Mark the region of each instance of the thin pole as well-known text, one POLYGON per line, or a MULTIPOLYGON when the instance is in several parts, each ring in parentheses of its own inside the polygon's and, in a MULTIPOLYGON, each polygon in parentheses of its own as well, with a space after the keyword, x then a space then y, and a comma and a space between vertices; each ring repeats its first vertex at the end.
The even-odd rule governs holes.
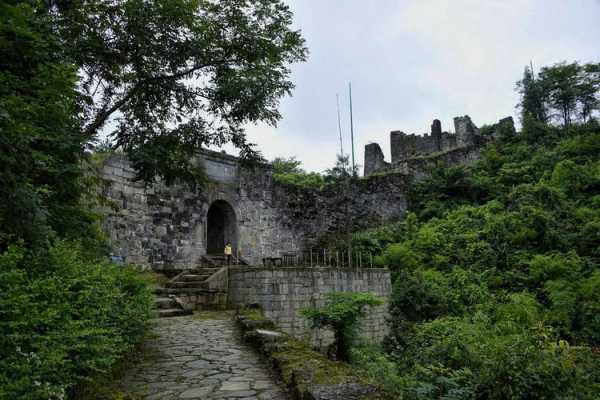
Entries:
POLYGON ((351 132, 352 154, 352 175, 356 174, 355 173, 355 156, 354 145, 353 124, 353 114, 352 99, 351 82, 349 82, 349 94, 350 116, 350 126, 351 132))
POLYGON ((530 66, 533 80, 535 80, 535 75, 534 73, 532 60, 530 60, 530 66))
POLYGON ((342 137, 341 120, 340 113, 339 98, 339 94, 336 94, 337 113, 338 123, 338 127, 340 143, 340 154, 342 157, 344 153, 343 148, 343 141, 342 137))

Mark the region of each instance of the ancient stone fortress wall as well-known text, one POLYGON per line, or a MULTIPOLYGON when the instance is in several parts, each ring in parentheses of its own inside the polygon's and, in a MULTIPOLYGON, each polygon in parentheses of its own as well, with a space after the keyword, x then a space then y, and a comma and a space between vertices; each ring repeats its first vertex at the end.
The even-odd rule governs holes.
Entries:
MULTIPOLYGON (((327 331, 313 332, 307 320, 301 316, 300 309, 312 306, 320 306, 324 304, 327 293, 338 292, 369 292, 387 301, 392 291, 390 273, 387 269, 367 269, 300 267, 269 268, 265 267, 252 268, 242 267, 229 268, 229 286, 228 293, 230 306, 241 306, 257 304, 261 306, 266 316, 285 332, 302 339, 309 340, 318 345, 325 345, 331 341, 331 333, 327 331)), ((370 308, 361 326, 360 334, 379 343, 387 333, 386 317, 388 304, 370 308)))
POLYGON ((300 236, 289 227, 281 224, 280 210, 271 205, 271 177, 269 169, 258 171, 240 169, 236 158, 219 153, 207 152, 200 157, 210 181, 203 189, 193 190, 184 185, 175 185, 168 187, 159 182, 148 187, 133 180, 135 174, 128 160, 122 155, 112 155, 105 161, 101 174, 108 184, 104 191, 113 206, 102 209, 106 216, 103 227, 108 236, 113 255, 122 257, 125 262, 150 267, 156 270, 167 270, 191 268, 201 263, 202 256, 212 252, 221 253, 225 242, 231 242, 236 252, 250 263, 259 263, 262 256, 287 251, 298 251, 300 244, 300 236), (211 213, 221 220, 216 232, 211 232, 210 220, 211 213), (220 234, 220 243, 211 245, 211 239, 220 234))
POLYGON ((236 252, 250 264, 260 265, 263 257, 280 256, 284 253, 299 252, 312 246, 325 235, 338 231, 345 226, 349 215, 355 229, 367 228, 388 220, 401 218, 407 209, 407 194, 408 177, 401 174, 372 177, 355 181, 349 190, 351 194, 347 213, 340 192, 344 190, 340 185, 330 185, 322 189, 309 189, 279 184, 273 181, 270 167, 242 168, 235 157, 213 152, 205 152, 200 157, 210 181, 205 187, 195 190, 183 185, 166 186, 159 182, 146 188, 142 183, 133 181, 134 172, 126 157, 118 154, 110 156, 104 163, 101 174, 108 184, 104 192, 115 208, 105 207, 104 229, 108 235, 113 255, 122 257, 124 261, 165 271, 191 268, 202 263, 203 255, 221 253, 225 242, 231 242, 236 252))
POLYGON ((411 175, 414 179, 426 175, 426 168, 437 163, 448 165, 469 164, 478 159, 480 149, 488 142, 495 139, 501 130, 506 127, 514 131, 514 123, 511 117, 503 118, 496 124, 490 127, 492 131, 487 135, 483 135, 477 127, 471 120, 469 116, 454 117, 454 124, 455 134, 443 131, 439 120, 434 120, 431 126, 430 134, 418 135, 405 133, 401 131, 391 131, 390 138, 391 162, 386 162, 382 151, 377 143, 369 143, 365 148, 364 176, 376 173, 398 172, 411 175))
POLYGON ((321 189, 302 188, 291 185, 273 185, 273 204, 279 210, 282 217, 281 223, 286 226, 293 227, 303 235, 303 247, 307 249, 317 244, 318 240, 326 235, 338 232, 344 229, 346 223, 350 220, 353 230, 363 229, 379 225, 388 221, 402 218, 408 207, 408 202, 407 198, 409 179, 405 174, 391 174, 384 176, 375 176, 364 179, 355 180, 348 189, 344 189, 343 184, 328 185, 321 189), (348 190, 349 199, 344 200, 343 191, 348 190))

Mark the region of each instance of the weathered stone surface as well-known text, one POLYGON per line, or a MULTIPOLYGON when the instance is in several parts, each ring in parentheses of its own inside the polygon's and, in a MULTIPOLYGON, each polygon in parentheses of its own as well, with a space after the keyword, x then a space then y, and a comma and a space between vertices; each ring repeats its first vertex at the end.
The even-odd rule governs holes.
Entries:
MULTIPOLYGON (((128 160, 123 155, 112 155, 105 162, 100 175, 109 183, 103 192, 117 208, 102 209, 106 216, 103 225, 109 239, 113 255, 120 257, 127 263, 133 263, 157 270, 170 271, 191 268, 201 264, 203 256, 219 241, 231 241, 235 253, 254 265, 260 265, 263 257, 272 257, 311 248, 323 235, 342 230, 348 218, 340 202, 340 186, 329 185, 322 189, 307 189, 277 183, 273 181, 270 167, 242 168, 234 157, 206 151, 199 159, 204 163, 211 180, 205 187, 194 191, 183 185, 165 186, 159 182, 147 188, 128 179, 135 174, 128 160), (209 211, 217 206, 225 220, 222 230, 215 236, 213 224, 209 224, 209 211)), ((406 210, 408 177, 399 175, 356 180, 352 184, 349 211, 355 229, 370 227, 392 218, 401 218, 406 210)))
POLYGON ((384 159, 384 155, 378 143, 370 143, 365 146, 365 150, 364 175, 366 176, 376 171, 386 169, 389 165, 389 163, 386 163, 384 159))
POLYGON ((465 164, 469 164, 478 159, 481 148, 491 140, 498 137, 501 130, 507 131, 514 130, 514 123, 511 117, 501 119, 497 124, 493 125, 492 135, 483 135, 468 115, 454 118, 455 133, 443 132, 440 121, 436 119, 431 126, 431 133, 422 135, 408 134, 401 131, 392 131, 390 135, 391 163, 387 163, 380 155, 381 150, 377 144, 372 143, 365 146, 365 176, 378 172, 395 172, 411 176, 416 179, 426 176, 430 167, 439 164, 448 166, 465 164), (425 157, 426 162, 422 162, 425 157))
POLYGON ((316 385, 308 390, 314 400, 360 400, 368 398, 376 393, 375 392, 374 388, 355 383, 348 384, 328 385, 316 385))
MULTIPOLYGON (((299 312, 303 308, 323 304, 327 293, 348 291, 361 292, 369 292, 383 299, 388 299, 391 293, 391 280, 389 271, 384 269, 311 268, 305 267, 274 268, 263 267, 236 267, 229 270, 229 300, 232 305, 239 306, 253 304, 260 305, 266 316, 285 332, 302 339, 310 340, 316 346, 323 347, 331 343, 332 335, 328 330, 311 330, 309 323, 299 312)), ((360 334, 378 343, 387 333, 387 326, 385 321, 387 314, 387 304, 370 309, 361 325, 360 334)))
POLYGON ((260 329, 256 329, 256 334, 261 337, 262 340, 266 342, 274 342, 280 339, 283 335, 279 332, 260 329))
POLYGON ((128 371, 116 385, 124 392, 145 400, 171 399, 192 400, 240 399, 245 398, 283 400, 288 398, 277 382, 252 349, 241 343, 231 318, 210 320, 197 319, 193 316, 187 316, 155 321, 154 330, 158 338, 146 343, 147 360, 128 371))

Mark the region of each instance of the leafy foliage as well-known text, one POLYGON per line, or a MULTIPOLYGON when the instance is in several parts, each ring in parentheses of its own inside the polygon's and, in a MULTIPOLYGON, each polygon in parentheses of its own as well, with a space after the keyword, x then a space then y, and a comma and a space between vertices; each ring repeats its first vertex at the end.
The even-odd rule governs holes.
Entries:
POLYGON ((541 68, 537 78, 529 67, 525 68, 523 79, 516 84, 522 96, 520 105, 522 113, 522 120, 531 119, 546 124, 552 118, 559 120, 565 128, 574 122, 588 122, 592 116, 600 107, 600 100, 598 96, 600 89, 600 64, 589 63, 582 65, 577 62, 569 63, 562 62, 551 66, 541 68))
POLYGON ((293 185, 305 188, 319 188, 323 186, 325 182, 321 174, 312 172, 308 173, 300 167, 302 163, 294 158, 296 157, 284 158, 278 157, 272 161, 273 175, 274 180, 284 184, 293 185))
POLYGON ((84 175, 81 159, 85 145, 77 129, 76 108, 76 70, 71 64, 60 57, 61 45, 53 35, 49 18, 37 15, 31 2, 20 2, 15 5, 4 1, 0 6, 0 114, 0 250, 5 249, 9 243, 21 239, 29 243, 42 243, 54 235, 65 237, 95 237, 98 231, 94 224, 96 217, 88 208, 82 206, 86 199, 95 196, 91 183, 93 179, 84 175))
MULTIPOLYGON (((525 115, 521 131, 500 138, 483 150, 481 159, 473 167, 456 167, 433 170, 430 176, 413 184, 409 195, 410 214, 404 221, 353 235, 378 254, 377 264, 391 269, 393 281, 393 291, 389 307, 391 333, 385 343, 384 351, 359 346, 352 350, 353 361, 381 385, 400 397, 411 399, 441 398, 446 399, 594 399, 600 397, 600 360, 598 356, 600 265, 600 125, 588 114, 584 121, 578 87, 565 124, 561 113, 562 127, 546 124, 539 112, 547 112, 548 118, 561 109, 557 100, 563 84, 561 74, 592 66, 548 67, 532 84, 547 84, 552 77, 555 86, 547 91, 557 98, 543 98, 543 110, 525 115)), ((533 107, 531 99, 523 98, 522 106, 533 107)), ((582 75, 568 85, 579 85, 582 75)))
POLYGON ((311 321, 313 328, 329 327, 333 329, 335 338, 335 349, 336 359, 341 360, 349 360, 349 351, 356 339, 356 330, 360 317, 364 316, 367 306, 375 306, 383 304, 383 301, 369 293, 334 292, 327 295, 327 300, 325 306, 318 308, 306 308, 301 311, 302 315, 311 321))
POLYGON ((139 341, 146 331, 146 324, 150 316, 152 297, 147 285, 132 269, 116 266, 105 261, 90 261, 73 243, 59 242, 45 251, 30 251, 19 245, 12 246, 0 256, 0 398, 38 399, 61 398, 73 392, 78 384, 85 382, 95 375, 105 373, 139 341))
POLYGON ((203 146, 233 144, 245 159, 260 159, 260 154, 246 139, 243 128, 246 123, 262 121, 274 125, 280 118, 278 107, 280 98, 290 93, 294 86, 289 79, 289 64, 305 60, 307 51, 300 33, 291 29, 292 13, 281 0, 240 0, 205 1, 193 0, 117 0, 103 1, 93 0, 82 2, 55 1, 47 10, 38 10, 48 13, 59 38, 64 56, 80 70, 79 97, 84 136, 91 140, 107 122, 116 116, 117 127, 111 132, 115 146, 122 148, 133 162, 139 178, 148 182, 159 176, 169 183, 179 179, 195 182, 201 175, 190 158, 203 146))
POLYGON ((307 188, 321 188, 326 185, 333 184, 347 183, 348 179, 356 178, 358 167, 355 168, 354 175, 352 172, 352 168, 349 164, 349 156, 337 154, 336 163, 332 168, 326 170, 323 174, 312 172, 307 172, 301 168, 301 162, 294 157, 287 158, 277 157, 272 161, 273 173, 273 178, 277 181, 281 183, 307 188))

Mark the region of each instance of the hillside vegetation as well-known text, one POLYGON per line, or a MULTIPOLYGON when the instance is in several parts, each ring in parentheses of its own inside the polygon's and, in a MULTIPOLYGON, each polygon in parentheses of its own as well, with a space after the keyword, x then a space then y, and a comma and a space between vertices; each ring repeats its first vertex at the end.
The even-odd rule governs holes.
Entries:
MULTIPOLYGON (((586 114, 577 121, 574 117, 578 103, 574 102, 570 121, 560 112, 560 127, 540 120, 524 109, 524 126, 520 132, 500 138, 485 149, 479 162, 473 167, 436 168, 430 177, 413 185, 410 200, 411 214, 401 223, 354 234, 354 246, 381 253, 376 262, 392 269, 393 295, 390 303, 391 333, 382 352, 366 347, 354 349, 354 361, 382 385, 403 398, 420 399, 600 399, 600 136, 600 125, 586 114)), ((552 115, 553 107, 548 104, 544 115, 552 115)))

